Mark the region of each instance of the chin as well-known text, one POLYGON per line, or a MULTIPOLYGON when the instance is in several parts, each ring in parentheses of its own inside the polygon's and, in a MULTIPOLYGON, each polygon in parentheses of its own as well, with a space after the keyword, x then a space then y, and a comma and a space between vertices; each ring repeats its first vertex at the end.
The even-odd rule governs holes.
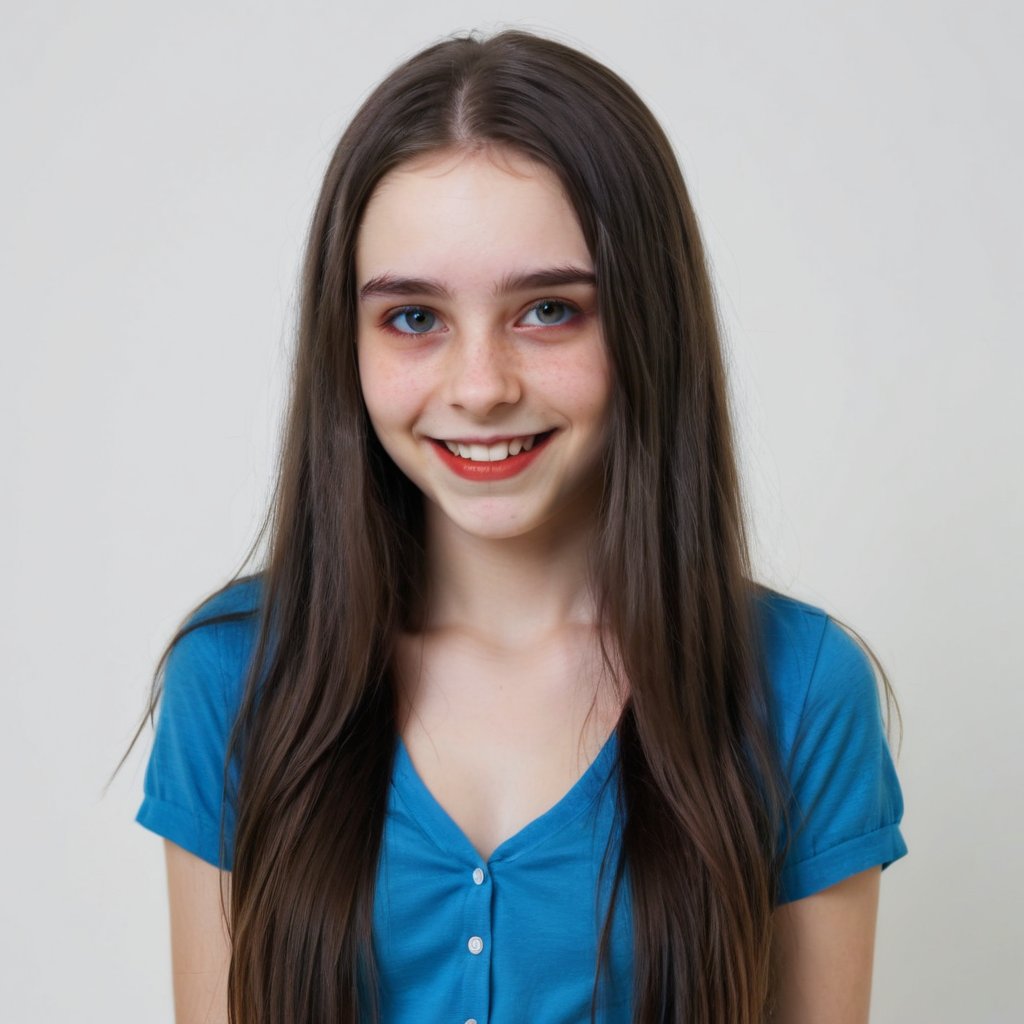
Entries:
POLYGON ((453 524, 464 533, 482 539, 499 541, 512 539, 526 535, 536 528, 537 524, 531 522, 513 521, 499 519, 485 520, 468 517, 461 517, 457 519, 452 519, 453 524))
POLYGON ((462 507, 448 507, 438 506, 437 510, 440 519, 452 525, 465 534, 482 539, 493 540, 506 540, 527 535, 544 524, 546 517, 535 514, 518 514, 510 509, 504 512, 499 509, 491 509, 481 514, 475 514, 469 509, 462 507))

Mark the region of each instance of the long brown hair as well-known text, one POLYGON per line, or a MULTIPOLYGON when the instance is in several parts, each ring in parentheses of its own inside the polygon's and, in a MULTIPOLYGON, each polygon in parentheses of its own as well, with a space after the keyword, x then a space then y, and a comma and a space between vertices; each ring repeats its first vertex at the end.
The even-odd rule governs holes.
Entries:
MULTIPOLYGON (((773 994, 772 923, 787 835, 786 786, 775 747, 754 600, 763 589, 752 581, 714 300, 697 221, 673 149, 650 111, 622 78, 578 50, 519 30, 449 38, 418 53, 391 73, 364 102, 333 153, 315 211, 304 266, 296 362, 277 485, 268 519, 269 551, 260 579, 258 642, 227 754, 241 764, 231 885, 229 1003, 233 1024, 332 1024, 376 1015, 371 906, 396 734, 390 674, 395 633, 413 627, 425 584, 422 496, 385 454, 368 423, 355 362, 356 294, 354 251, 363 211, 380 178, 409 159, 438 149, 507 146, 553 170, 574 208, 594 261, 601 323, 613 369, 613 394, 594 573, 601 620, 614 647, 604 658, 628 680, 629 697, 618 727, 623 828, 613 893, 628 883, 634 918, 634 1021, 745 1024, 763 1021, 773 994)), ((609 908, 595 971, 592 1017, 609 941, 609 908)), ((156 680, 148 713, 151 720, 160 693, 156 680)))

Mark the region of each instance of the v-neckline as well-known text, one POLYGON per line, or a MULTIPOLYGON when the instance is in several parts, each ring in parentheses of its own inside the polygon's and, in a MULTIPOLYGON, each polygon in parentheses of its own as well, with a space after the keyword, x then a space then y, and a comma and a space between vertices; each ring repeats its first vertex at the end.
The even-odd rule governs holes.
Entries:
POLYGON ((555 804, 500 843, 485 861, 464 832, 424 783, 411 759, 403 738, 399 734, 391 783, 415 822, 442 851, 478 866, 513 860, 561 830, 588 807, 609 778, 617 751, 617 729, 616 725, 594 759, 570 788, 555 804))

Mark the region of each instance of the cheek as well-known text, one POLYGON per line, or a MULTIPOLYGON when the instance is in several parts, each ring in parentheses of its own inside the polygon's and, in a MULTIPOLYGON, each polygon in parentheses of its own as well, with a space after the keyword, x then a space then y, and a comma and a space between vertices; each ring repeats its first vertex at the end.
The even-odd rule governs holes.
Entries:
POLYGON ((423 387, 417 375, 376 354, 361 353, 359 357, 360 382, 363 396, 370 418, 378 432, 407 424, 420 410, 423 399, 423 387))
POLYGON ((612 383, 610 369, 608 362, 602 359, 599 365, 593 367, 588 382, 587 402, 592 411, 600 418, 604 419, 610 400, 612 383))
POLYGON ((594 457, 598 457, 607 444, 609 424, 611 416, 612 378, 607 364, 602 363, 589 367, 586 376, 577 377, 578 388, 574 397, 575 405, 575 418, 582 431, 581 438, 587 452, 594 457))
POLYGON ((562 403, 567 412, 581 423, 591 424, 605 419, 610 402, 612 381, 609 363, 602 352, 587 352, 586 357, 566 360, 562 366, 553 367, 549 379, 559 390, 562 403))

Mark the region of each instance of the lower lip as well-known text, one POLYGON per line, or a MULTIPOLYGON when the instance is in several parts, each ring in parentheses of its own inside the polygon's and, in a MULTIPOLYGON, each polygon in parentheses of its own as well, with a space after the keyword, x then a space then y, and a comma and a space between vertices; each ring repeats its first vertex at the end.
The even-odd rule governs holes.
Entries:
POLYGON ((525 470, 545 448, 554 435, 554 430, 530 449, 496 462, 480 462, 453 455, 444 444, 434 441, 432 443, 440 458, 448 468, 463 479, 482 482, 497 481, 512 477, 525 470))

